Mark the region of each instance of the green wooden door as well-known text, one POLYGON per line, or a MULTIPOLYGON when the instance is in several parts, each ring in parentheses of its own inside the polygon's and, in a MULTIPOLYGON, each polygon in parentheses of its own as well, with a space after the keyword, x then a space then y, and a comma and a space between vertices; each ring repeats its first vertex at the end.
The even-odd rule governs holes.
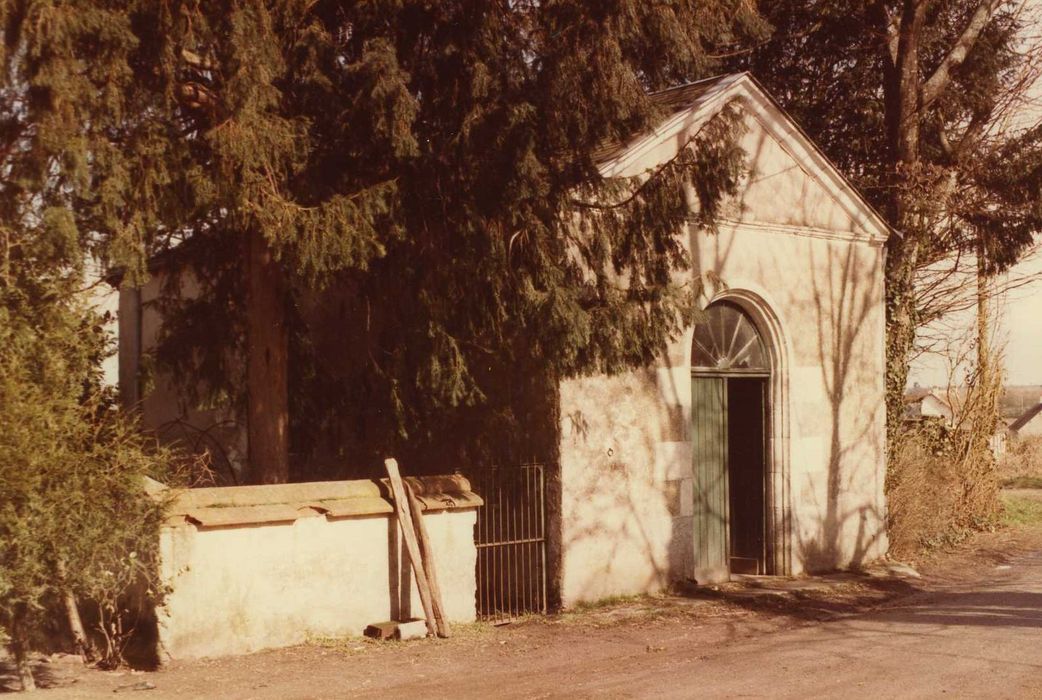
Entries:
POLYGON ((700 584, 723 582, 729 579, 728 553, 727 402, 726 379, 719 377, 696 377, 692 379, 692 424, 694 492, 694 564, 693 579, 700 584))

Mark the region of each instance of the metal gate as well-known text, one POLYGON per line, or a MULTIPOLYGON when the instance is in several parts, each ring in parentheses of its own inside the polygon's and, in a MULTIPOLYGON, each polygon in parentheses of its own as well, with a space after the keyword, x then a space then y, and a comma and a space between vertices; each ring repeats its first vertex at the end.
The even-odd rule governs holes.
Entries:
POLYGON ((480 619, 496 622, 505 622, 526 614, 546 613, 546 597, 545 479, 543 464, 530 463, 511 468, 494 468, 476 475, 471 479, 472 487, 486 502, 479 510, 476 531, 477 563, 477 610, 480 619))

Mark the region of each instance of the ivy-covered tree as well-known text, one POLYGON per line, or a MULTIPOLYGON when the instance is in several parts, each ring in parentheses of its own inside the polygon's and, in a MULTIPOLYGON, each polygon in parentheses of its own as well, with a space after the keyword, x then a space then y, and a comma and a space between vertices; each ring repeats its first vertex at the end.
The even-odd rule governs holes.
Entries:
POLYGON ((951 254, 982 251, 986 275, 1004 270, 1017 260, 1042 225, 1042 195, 1038 187, 1039 134, 1005 128, 999 123, 1026 87, 1024 66, 1037 60, 1022 42, 1031 14, 1025 14, 1025 4, 1000 0, 932 0, 852 2, 845 0, 820 0, 813 2, 764 3, 763 14, 777 28, 769 41, 734 63, 750 68, 882 212, 895 231, 888 241, 886 271, 888 437, 892 445, 900 429, 903 401, 917 330, 934 318, 935 309, 921 305, 915 285, 924 269, 951 254))

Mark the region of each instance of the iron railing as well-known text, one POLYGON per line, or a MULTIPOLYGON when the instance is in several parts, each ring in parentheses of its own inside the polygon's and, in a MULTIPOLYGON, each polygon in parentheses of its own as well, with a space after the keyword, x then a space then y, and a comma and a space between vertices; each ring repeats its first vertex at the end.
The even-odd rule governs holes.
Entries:
POLYGON ((547 607, 546 576, 545 478, 543 464, 527 463, 517 467, 488 469, 471 478, 472 487, 486 502, 479 510, 475 534, 477 550, 477 605, 479 619, 495 622, 507 622, 527 614, 544 614, 547 607))

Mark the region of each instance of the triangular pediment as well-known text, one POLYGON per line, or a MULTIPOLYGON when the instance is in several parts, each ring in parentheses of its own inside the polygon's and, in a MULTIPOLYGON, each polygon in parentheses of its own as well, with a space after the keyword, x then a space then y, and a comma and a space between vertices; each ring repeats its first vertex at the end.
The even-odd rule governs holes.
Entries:
POLYGON ((723 216, 732 222, 801 229, 880 242, 886 239, 890 231, 886 223, 799 127, 747 72, 710 79, 657 94, 652 97, 673 112, 652 130, 601 153, 600 172, 606 176, 638 176, 653 171, 674 157, 681 145, 689 142, 690 136, 728 104, 737 102, 748 126, 741 142, 747 155, 749 172, 737 196, 724 207, 723 216))

